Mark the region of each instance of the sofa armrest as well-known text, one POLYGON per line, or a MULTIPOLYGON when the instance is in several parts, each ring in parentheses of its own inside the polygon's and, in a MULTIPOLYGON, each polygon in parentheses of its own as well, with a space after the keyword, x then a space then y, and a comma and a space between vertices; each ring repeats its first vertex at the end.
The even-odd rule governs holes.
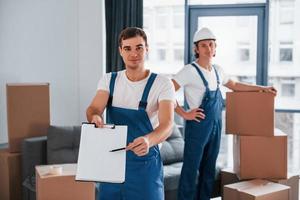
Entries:
POLYGON ((27 178, 32 178, 35 174, 35 166, 37 165, 46 164, 47 162, 47 154, 46 150, 47 142, 47 136, 43 136, 41 137, 37 137, 27 138, 22 141, 22 182, 27 178))

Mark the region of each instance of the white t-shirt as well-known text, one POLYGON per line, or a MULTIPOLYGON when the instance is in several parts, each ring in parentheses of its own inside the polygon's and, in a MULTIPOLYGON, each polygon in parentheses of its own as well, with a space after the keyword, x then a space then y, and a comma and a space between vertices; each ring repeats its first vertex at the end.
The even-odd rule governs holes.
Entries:
MULTIPOLYGON (((112 106, 117 107, 132 109, 137 109, 140 101, 142 97, 143 92, 149 77, 151 73, 149 73, 148 77, 140 81, 134 82, 129 80, 126 75, 124 69, 123 71, 119 71, 115 81, 115 85, 114 90, 112 106)), ((175 96, 175 90, 173 85, 170 79, 158 74, 154 81, 149 93, 148 100, 147 98, 148 103, 146 109, 148 115, 152 125, 155 129, 158 125, 158 103, 163 100, 169 100, 173 102, 175 107, 176 103, 175 96)), ((109 92, 109 88, 111 76, 111 73, 107 73, 99 81, 97 89, 107 91, 109 92)))
MULTIPOLYGON (((184 66, 173 78, 180 86, 184 88, 184 92, 186 100, 191 110, 192 109, 197 108, 201 105, 204 94, 206 89, 204 84, 200 76, 195 68, 195 67, 190 64, 184 66)), ((217 89, 217 79, 214 68, 210 71, 205 69, 204 68, 199 66, 196 62, 194 62, 201 71, 203 74, 208 84, 209 89, 213 91, 217 89)), ((226 75, 221 67, 217 65, 213 65, 217 71, 219 76, 220 84, 224 85, 229 81, 229 77, 226 75)))

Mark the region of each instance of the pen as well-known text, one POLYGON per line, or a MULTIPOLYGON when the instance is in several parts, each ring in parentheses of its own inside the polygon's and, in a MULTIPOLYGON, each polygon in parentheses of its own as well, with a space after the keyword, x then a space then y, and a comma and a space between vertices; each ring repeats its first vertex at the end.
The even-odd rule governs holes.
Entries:
POLYGON ((125 147, 121 148, 119 148, 108 151, 110 152, 114 152, 124 150, 127 148, 125 147))

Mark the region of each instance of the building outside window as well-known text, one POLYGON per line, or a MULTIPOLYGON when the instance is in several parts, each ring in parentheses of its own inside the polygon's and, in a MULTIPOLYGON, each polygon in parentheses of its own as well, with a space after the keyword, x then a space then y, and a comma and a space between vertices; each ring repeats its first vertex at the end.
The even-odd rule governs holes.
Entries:
POLYGON ((282 89, 282 97, 294 97, 295 95, 295 84, 289 83, 283 83, 282 86, 281 91, 282 89))
POLYGON ((295 1, 293 0, 280 0, 279 3, 280 7, 279 19, 279 23, 282 25, 293 24, 294 22, 294 5, 295 1))
POLYGON ((165 61, 166 59, 166 49, 157 49, 157 55, 158 61, 165 61))
POLYGON ((293 60, 293 49, 291 48, 280 48, 279 51, 280 56, 279 54, 279 56, 280 62, 292 62, 293 60))
POLYGON ((176 29, 184 29, 184 9, 183 11, 182 6, 175 6, 171 9, 173 9, 173 27, 176 29))
POLYGON ((238 48, 238 53, 239 61, 246 62, 244 61, 249 61, 250 59, 250 50, 247 48, 240 48, 239 50, 238 48))
POLYGON ((166 29, 168 24, 168 18, 167 11, 167 7, 157 7, 156 10, 156 14, 155 18, 156 19, 155 21, 157 30, 158 29, 166 29))
POLYGON ((182 61, 184 58, 184 53, 183 48, 179 49, 174 49, 174 60, 182 61))

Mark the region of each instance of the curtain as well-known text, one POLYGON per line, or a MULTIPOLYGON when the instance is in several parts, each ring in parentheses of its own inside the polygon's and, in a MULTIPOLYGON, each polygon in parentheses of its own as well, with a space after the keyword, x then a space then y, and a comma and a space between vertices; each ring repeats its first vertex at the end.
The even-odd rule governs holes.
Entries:
POLYGON ((143 0, 105 0, 105 7, 106 29, 106 72, 118 71, 125 68, 122 58, 119 54, 118 45, 118 38, 119 34, 124 28, 129 27, 138 27, 143 28, 143 0))

